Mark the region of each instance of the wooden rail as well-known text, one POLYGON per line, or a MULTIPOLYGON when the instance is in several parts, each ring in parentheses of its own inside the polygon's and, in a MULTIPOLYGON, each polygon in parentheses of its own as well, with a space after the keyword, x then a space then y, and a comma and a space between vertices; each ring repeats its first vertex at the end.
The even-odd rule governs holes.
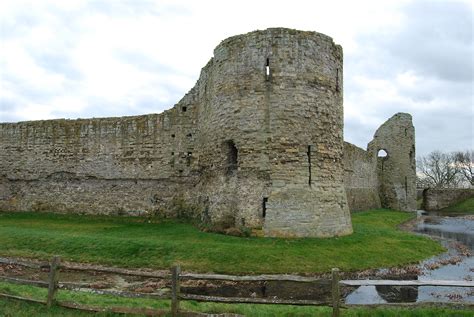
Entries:
POLYGON ((474 281, 461 281, 439 280, 343 280, 339 282, 344 285, 351 286, 436 286, 459 287, 474 287, 474 281))
MULTIPOLYGON (((209 296, 189 294, 182 294, 180 285, 183 279, 238 281, 286 281, 306 283, 319 281, 314 277, 310 277, 294 275, 266 275, 244 276, 213 274, 181 273, 181 268, 177 266, 172 267, 171 272, 147 272, 115 268, 108 268, 91 266, 84 268, 70 264, 66 265, 60 263, 60 258, 55 256, 50 263, 32 263, 0 258, 0 263, 14 265, 21 265, 31 268, 49 268, 48 281, 36 281, 10 277, 0 276, 0 281, 18 284, 24 284, 48 289, 48 294, 45 301, 0 293, 0 297, 4 297, 12 299, 23 300, 44 304, 50 307, 54 305, 88 311, 101 312, 112 312, 134 314, 143 314, 149 316, 162 316, 171 313, 172 317, 181 316, 206 316, 204 314, 185 311, 180 308, 180 300, 189 300, 209 302, 232 303, 270 304, 291 305, 332 306, 332 317, 340 317, 340 308, 357 307, 381 307, 385 306, 398 307, 408 307, 432 305, 440 305, 440 303, 387 303, 372 305, 345 305, 341 303, 340 286, 410 286, 474 287, 474 281, 422 280, 339 280, 340 273, 338 269, 332 269, 331 288, 331 302, 326 302, 310 300, 290 300, 266 298, 250 298, 209 296), (142 293, 93 289, 90 283, 69 283, 59 281, 59 274, 61 269, 74 270, 86 270, 154 278, 171 278, 171 292, 164 291, 157 293, 142 293), (95 307, 74 303, 56 301, 57 292, 62 289, 133 298, 171 299, 171 311, 138 308, 118 307, 105 308, 101 307, 95 307)), ((474 304, 466 303, 466 307, 474 307, 474 304)), ((450 303, 441 303, 445 305, 450 303)))
POLYGON ((314 277, 310 277, 295 275, 288 275, 284 274, 280 275, 265 275, 243 276, 234 275, 212 274, 183 273, 179 276, 184 279, 207 280, 212 280, 235 281, 278 281, 289 282, 287 281, 296 282, 316 282, 320 280, 320 278, 314 277))
POLYGON ((314 306, 324 306, 328 304, 327 302, 316 301, 312 300, 287 300, 283 299, 261 298, 250 298, 230 297, 208 296, 203 295, 185 294, 181 294, 180 297, 181 299, 207 302, 233 303, 242 303, 265 304, 293 305, 300 305, 305 306, 309 305, 314 306))

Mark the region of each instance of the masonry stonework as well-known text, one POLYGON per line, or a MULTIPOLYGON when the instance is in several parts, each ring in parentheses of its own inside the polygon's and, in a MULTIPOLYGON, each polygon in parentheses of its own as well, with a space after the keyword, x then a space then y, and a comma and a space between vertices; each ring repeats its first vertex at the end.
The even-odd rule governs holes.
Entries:
POLYGON ((377 166, 379 181, 379 190, 382 207, 400 210, 416 210, 416 172, 415 149, 415 131, 412 123, 412 119, 411 115, 404 113, 397 113, 384 123, 374 134, 374 139, 368 144, 368 152, 375 156, 379 151, 384 150, 388 156, 377 158, 377 166))
POLYGON ((389 119, 375 132, 373 140, 369 143, 366 151, 349 143, 345 142, 344 147, 344 180, 349 206, 352 211, 372 209, 381 207, 406 211, 416 210, 416 184, 415 147, 415 132, 412 122, 411 115, 404 113, 397 113, 389 119), (386 157, 378 156, 381 152, 387 153, 386 157))
POLYGON ((377 161, 376 156, 352 144, 345 142, 344 145, 344 181, 348 203, 351 211, 357 211, 381 208, 381 203, 379 195, 379 180, 377 172, 377 161))
POLYGON ((474 198, 474 189, 472 188, 461 189, 457 188, 446 188, 440 189, 432 188, 428 188, 423 191, 423 209, 429 211, 436 211, 456 204, 470 198, 474 198))
POLYGON ((214 51, 214 56, 202 70, 196 85, 171 109, 160 114, 115 118, 37 121, 0 124, 0 210, 17 211, 27 210, 100 214, 156 214, 161 216, 197 218, 215 228, 243 227, 262 228, 266 236, 300 237, 304 236, 325 237, 350 234, 352 230, 349 208, 362 210, 365 206, 378 207, 382 200, 387 206, 406 210, 411 208, 411 189, 402 186, 412 181, 411 169, 404 169, 406 158, 399 160, 396 151, 415 146, 407 119, 391 123, 376 136, 377 141, 393 153, 393 162, 380 171, 375 149, 382 145, 372 142, 368 152, 343 143, 343 49, 329 37, 318 33, 275 28, 232 37, 223 41, 214 51), (409 129, 410 136, 395 142, 389 135, 409 129), (405 196, 398 196, 399 186, 405 189, 405 196), (388 182, 381 188, 380 175, 388 182), (408 173, 406 179, 396 172, 408 173), (399 176, 406 180, 400 185, 399 176))

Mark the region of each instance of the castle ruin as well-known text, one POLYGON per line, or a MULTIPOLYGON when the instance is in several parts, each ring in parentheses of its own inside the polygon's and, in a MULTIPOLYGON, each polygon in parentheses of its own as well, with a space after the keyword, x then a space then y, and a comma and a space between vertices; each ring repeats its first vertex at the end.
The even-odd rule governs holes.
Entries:
POLYGON ((172 108, 162 113, 127 117, 36 121, 0 124, 0 211, 47 211, 92 214, 124 214, 133 215, 156 214, 161 216, 197 218, 217 228, 241 227, 262 228, 266 236, 298 237, 326 237, 352 234, 350 211, 381 207, 405 210, 415 210, 415 185, 414 130, 410 115, 401 113, 395 115, 379 128, 366 151, 343 141, 343 49, 324 34, 276 28, 227 38, 216 47, 213 57, 202 70, 196 85, 172 108), (383 158, 377 155, 382 148, 389 154, 383 158))

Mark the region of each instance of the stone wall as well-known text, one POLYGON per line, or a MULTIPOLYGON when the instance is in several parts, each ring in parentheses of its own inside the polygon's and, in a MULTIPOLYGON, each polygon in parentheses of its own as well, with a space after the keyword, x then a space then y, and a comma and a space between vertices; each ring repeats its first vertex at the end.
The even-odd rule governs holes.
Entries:
MULTIPOLYGON (((178 106, 159 115, 150 115, 131 117, 76 120, 56 120, 0 124, 0 169, 1 173, 0 210, 46 210, 60 212, 73 212, 102 214, 121 213, 137 214, 150 213, 160 213, 165 210, 172 210, 170 203, 185 195, 188 187, 193 185, 193 170, 195 162, 192 153, 195 141, 191 135, 197 130, 192 124, 194 115, 192 109, 183 114, 178 106)), ((185 104, 185 99, 180 105, 185 104)))
POLYGON ((442 209, 451 206, 469 198, 474 198, 474 189, 433 189, 429 188, 423 191, 423 204, 422 209, 429 211, 434 211, 442 209))
POLYGON ((346 191, 348 204, 351 211, 356 211, 380 208, 381 204, 379 196, 379 188, 377 168, 377 160, 374 155, 352 144, 345 142, 344 145, 344 183, 346 191))

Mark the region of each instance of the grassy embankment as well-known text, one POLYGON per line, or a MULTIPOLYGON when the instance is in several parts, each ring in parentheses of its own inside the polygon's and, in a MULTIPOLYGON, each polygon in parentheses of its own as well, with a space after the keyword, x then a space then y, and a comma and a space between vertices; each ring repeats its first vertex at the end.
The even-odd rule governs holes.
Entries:
POLYGON ((474 197, 472 198, 470 198, 452 206, 442 209, 442 211, 453 212, 467 213, 471 213, 474 214, 474 197))
POLYGON ((168 268, 174 264, 180 264, 183 270, 205 272, 238 273, 310 273, 330 271, 335 266, 344 271, 351 271, 371 268, 395 266, 416 262, 443 251, 442 247, 436 242, 424 237, 397 230, 399 224, 413 217, 407 213, 383 210, 353 213, 354 234, 343 237, 323 239, 310 239, 242 238, 201 232, 190 224, 180 223, 167 220, 155 223, 144 223, 144 219, 116 217, 101 217, 31 213, 0 213, 0 256, 35 258, 48 260, 54 255, 59 255, 65 260, 79 262, 89 262, 126 267, 168 268))
MULTIPOLYGON (((196 312, 217 313, 233 313, 240 314, 250 317, 290 317, 305 317, 314 316, 327 317, 331 316, 331 307, 275 305, 231 304, 207 303, 200 303, 192 301, 183 301, 181 305, 183 309, 196 312)), ((61 291, 57 296, 59 301, 72 301, 96 307, 110 307, 114 306, 162 309, 169 310, 169 301, 162 300, 121 298, 105 295, 93 295, 84 293, 61 291)), ((385 308, 372 309, 368 308, 341 309, 341 317, 371 317, 375 316, 394 317, 435 317, 450 316, 455 317, 472 316, 472 311, 440 308, 409 308, 405 309, 385 308)), ((70 316, 76 317, 91 316, 89 313, 58 307, 47 310, 44 305, 27 303, 19 301, 6 299, 0 299, 0 308, 1 316, 23 317, 70 316)), ((47 290, 34 287, 0 283, 0 292, 44 300, 47 290)), ((93 316, 125 316, 111 313, 101 313, 93 316)))

